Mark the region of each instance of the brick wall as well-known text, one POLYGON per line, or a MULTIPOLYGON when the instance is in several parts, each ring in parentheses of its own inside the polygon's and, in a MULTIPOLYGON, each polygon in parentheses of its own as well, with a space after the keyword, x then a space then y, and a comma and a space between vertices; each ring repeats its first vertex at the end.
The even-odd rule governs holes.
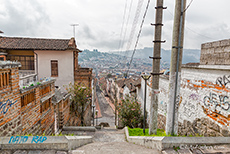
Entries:
MULTIPOLYGON (((2 65, 0 64, 0 136, 22 135, 29 134, 37 135, 46 134, 53 134, 66 125, 71 125, 73 126, 80 125, 80 119, 75 117, 70 111, 70 95, 59 94, 55 97, 55 79, 47 79, 39 84, 36 84, 32 86, 20 89, 19 84, 19 76, 18 69, 21 63, 17 64, 2 65), (56 97, 59 101, 54 101, 56 97)), ((84 117, 87 125, 91 125, 91 119, 92 115, 91 108, 91 102, 86 108, 86 111, 84 117)))
POLYGON ((65 126, 70 125, 70 120, 69 122, 70 116, 70 101, 69 97, 63 100, 58 103, 59 115, 59 128, 62 129, 64 125, 65 126))
POLYGON ((230 63, 230 39, 228 39, 224 40, 207 43, 202 44, 201 48, 200 63, 200 64, 205 65, 229 65, 230 63))
POLYGON ((20 112, 21 106, 20 102, 19 81, 18 66, 19 68, 20 64, 16 64, 12 65, 0 65, 0 86, 0 136, 19 135, 21 134, 21 130, 22 128, 20 112), (7 82, 7 77, 4 78, 4 76, 8 76, 9 74, 8 80, 7 82), (4 74, 4 73, 8 72, 8 75, 4 74), (12 68, 7 68, 7 67, 11 67, 12 68))
POLYGON ((21 116, 22 130, 22 134, 41 134, 40 127, 40 101, 39 92, 39 88, 33 88, 33 89, 26 91, 22 91, 21 94, 21 116), (30 98, 33 97, 32 99, 30 98))
POLYGON ((91 87, 92 77, 92 69, 90 68, 78 68, 78 70, 75 70, 74 75, 74 82, 80 83, 85 85, 86 86, 91 87))
POLYGON ((20 64, 9 62, 7 65, 0 63, 0 124, 0 136, 22 135, 27 134, 34 134, 38 135, 43 133, 48 134, 54 133, 54 109, 51 100, 54 94, 54 84, 55 80, 52 79, 48 81, 42 82, 41 84, 32 86, 24 89, 19 89, 19 76, 18 69, 20 66, 20 64))

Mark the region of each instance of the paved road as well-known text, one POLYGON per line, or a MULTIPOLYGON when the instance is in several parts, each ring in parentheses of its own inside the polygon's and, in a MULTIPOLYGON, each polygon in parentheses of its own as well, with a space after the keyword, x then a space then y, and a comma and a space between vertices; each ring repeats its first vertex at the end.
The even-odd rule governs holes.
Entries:
POLYGON ((97 119, 97 124, 100 124, 101 122, 105 122, 109 123, 110 127, 114 127, 115 125, 115 117, 114 113, 112 109, 104 97, 104 96, 101 91, 99 87, 97 86, 96 92, 98 99, 99 104, 102 116, 102 117, 97 119))

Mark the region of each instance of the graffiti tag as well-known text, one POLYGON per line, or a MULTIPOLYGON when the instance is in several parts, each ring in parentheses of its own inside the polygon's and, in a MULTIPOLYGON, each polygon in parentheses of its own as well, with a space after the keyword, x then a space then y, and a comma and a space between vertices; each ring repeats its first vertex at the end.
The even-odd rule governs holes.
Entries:
POLYGON ((205 106, 205 107, 209 107, 213 109, 213 111, 217 112, 218 113, 222 112, 220 110, 228 111, 230 108, 230 103, 228 101, 229 97, 227 96, 219 95, 218 97, 218 95, 214 93, 210 93, 210 95, 209 96, 205 96, 203 101, 205 106))
POLYGON ((32 143, 42 143, 47 140, 47 137, 45 136, 34 136, 31 142, 32 143))
POLYGON ((1 102, 0 103, 0 114, 6 114, 10 107, 16 103, 17 101, 17 100, 14 102, 12 102, 9 98, 5 103, 1 102))
MULTIPOLYGON (((17 144, 26 143, 28 140, 28 136, 12 136, 9 141, 9 144, 17 144)), ((47 140, 47 137, 45 136, 33 136, 31 143, 42 143, 47 140)))
POLYGON ((225 86, 230 83, 230 75, 228 76, 224 75, 223 77, 218 77, 216 80, 216 84, 220 86, 225 86))

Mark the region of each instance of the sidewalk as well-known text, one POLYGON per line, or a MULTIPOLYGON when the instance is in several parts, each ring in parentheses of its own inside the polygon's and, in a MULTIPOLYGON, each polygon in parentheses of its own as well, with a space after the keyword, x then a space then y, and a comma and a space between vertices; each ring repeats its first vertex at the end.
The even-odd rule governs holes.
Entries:
POLYGON ((115 112, 115 106, 111 101, 109 98, 110 97, 106 97, 104 96, 106 100, 109 104, 113 111, 115 112))
POLYGON ((96 108, 95 111, 98 110, 98 114, 97 117, 95 113, 95 120, 97 118, 101 118, 102 116, 101 111, 98 100, 98 97, 96 95, 96 99, 95 104, 96 108))

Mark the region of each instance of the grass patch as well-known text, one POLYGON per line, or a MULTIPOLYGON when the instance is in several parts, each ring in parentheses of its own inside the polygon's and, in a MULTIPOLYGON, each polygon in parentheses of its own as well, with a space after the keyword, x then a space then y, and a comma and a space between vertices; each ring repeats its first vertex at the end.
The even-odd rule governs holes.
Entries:
POLYGON ((157 134, 155 135, 156 134, 149 135, 148 130, 149 132, 149 129, 145 129, 145 134, 143 133, 143 129, 139 128, 129 128, 128 126, 129 136, 169 136, 171 135, 166 135, 166 132, 162 129, 157 129, 157 134))
POLYGON ((129 128, 128 126, 129 136, 160 136, 175 137, 204 137, 204 136, 197 134, 194 136, 190 135, 188 136, 172 135, 167 135, 165 131, 162 129, 157 129, 157 134, 155 134, 149 135, 149 129, 145 129, 145 134, 143 133, 143 129, 139 128, 129 128))

